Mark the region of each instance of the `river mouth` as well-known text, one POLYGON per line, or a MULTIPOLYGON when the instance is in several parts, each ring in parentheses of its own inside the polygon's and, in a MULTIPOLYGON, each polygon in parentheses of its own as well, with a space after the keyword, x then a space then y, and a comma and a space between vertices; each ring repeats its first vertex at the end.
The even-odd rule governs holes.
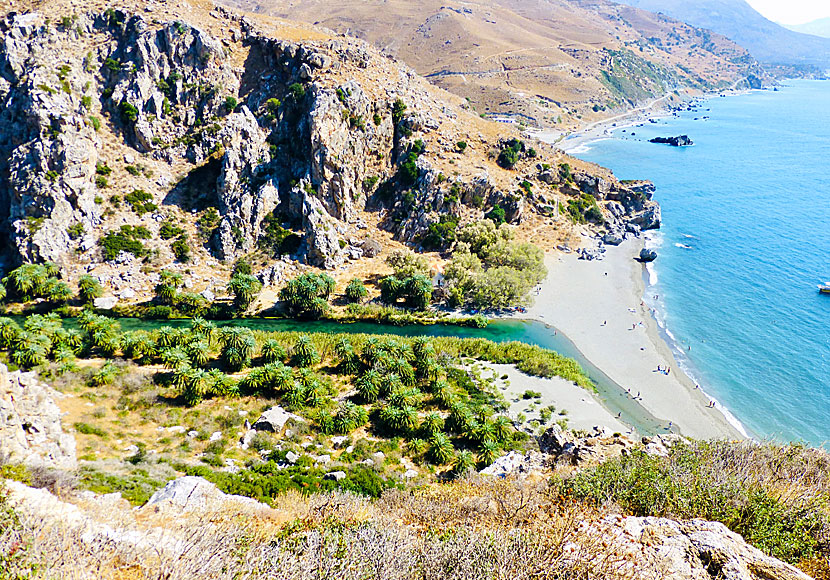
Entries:
MULTIPOLYGON (((536 321, 514 320, 492 320, 485 329, 440 324, 399 326, 368 322, 301 321, 281 319, 247 318, 214 321, 217 326, 242 326, 265 332, 288 332, 366 334, 381 334, 412 337, 449 337, 485 339, 498 343, 516 341, 548 349, 577 361, 594 384, 598 401, 615 415, 619 414, 619 419, 641 435, 652 435, 666 432, 665 425, 632 398, 629 392, 609 377, 582 354, 570 339, 550 325, 536 321)), ((128 331, 144 330, 151 331, 164 326, 179 327, 191 325, 190 319, 147 320, 134 318, 119 318, 121 330, 128 331)))

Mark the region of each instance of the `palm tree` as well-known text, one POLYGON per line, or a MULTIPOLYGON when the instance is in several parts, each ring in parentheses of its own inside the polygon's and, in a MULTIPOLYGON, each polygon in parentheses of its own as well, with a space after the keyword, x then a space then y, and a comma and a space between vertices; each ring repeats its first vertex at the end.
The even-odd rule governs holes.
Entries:
POLYGON ((119 373, 118 369, 108 360, 92 377, 90 381, 93 386, 102 386, 112 384, 119 373))
POLYGON ((417 408, 420 405, 422 394, 417 388, 411 387, 413 388, 399 388, 390 393, 388 397, 389 404, 398 407, 406 407, 408 406, 417 408))
POLYGON ((241 385, 244 391, 251 394, 259 393, 268 383, 268 368, 260 367, 251 370, 243 380, 242 379, 241 385))
POLYGON ((268 370, 268 385, 272 395, 280 394, 288 390, 294 382, 294 376, 292 370, 281 363, 275 363, 267 366, 268 370))
POLYGON ((357 278, 353 278, 348 284, 345 291, 345 295, 349 302, 355 303, 359 303, 369 294, 363 281, 357 278))
POLYGON ((82 303, 89 304, 99 297, 103 294, 103 289, 97 278, 90 275, 81 275, 78 280, 79 298, 82 303))
POLYGON ((365 409, 350 402, 341 402, 336 413, 333 420, 333 425, 336 431, 340 433, 348 433, 365 424, 368 419, 365 409))
POLYGON ((220 356, 226 365, 233 370, 239 370, 248 364, 256 348, 256 341, 250 329, 245 327, 225 327, 221 329, 220 340, 223 345, 222 351, 220 356))
POLYGON ((426 440, 419 438, 414 438, 408 441, 407 446, 410 454, 414 456, 418 456, 422 455, 427 452, 428 447, 428 443, 426 440))
POLYGON ((193 334, 200 336, 206 340, 207 340, 209 345, 213 338, 213 336, 216 330, 216 324, 201 317, 194 317, 191 323, 191 330, 193 334))
POLYGON ((476 461, 475 457, 469 450, 462 450, 457 454, 453 463, 453 473, 455 477, 459 477, 475 467, 476 461))
POLYGON ((361 376, 355 383, 355 387, 362 400, 369 403, 375 402, 378 398, 380 394, 380 388, 381 376, 377 371, 370 369, 361 376))
POLYGON ((415 373, 413 368, 404 358, 393 358, 390 363, 388 370, 393 373, 398 375, 400 378, 402 383, 409 386, 414 385, 416 381, 415 373))
POLYGON ((501 450, 498 444, 491 440, 485 440, 480 444, 478 458, 479 458, 479 462, 485 465, 490 465, 500 456, 501 450))
POLYGON ((317 415, 317 421, 320 432, 324 434, 331 434, 335 432, 334 419, 331 414, 331 413, 326 410, 320 410, 317 415))
POLYGON ((363 344, 362 356, 366 366, 373 367, 377 361, 380 355, 382 350, 380 347, 380 340, 376 337, 371 337, 363 344))
POLYGON ((156 344, 161 349, 173 347, 176 341, 176 336, 175 329, 169 326, 164 326, 156 330, 156 344))
POLYGON ((161 304, 170 305, 175 304, 178 294, 178 290, 183 283, 183 279, 180 273, 163 270, 160 275, 160 280, 155 289, 155 294, 157 299, 161 304))
POLYGON ((486 419, 482 422, 478 422, 476 428, 473 430, 472 435, 473 440, 482 443, 486 441, 495 441, 496 437, 496 431, 494 423, 488 419, 486 419))
POLYGON ((233 379, 217 369, 212 369, 206 372, 206 380, 209 386, 210 393, 214 396, 234 396, 239 394, 238 385, 233 379))
POLYGON ((437 465, 444 465, 448 463, 453 459, 454 453, 454 448, 448 436, 443 433, 438 433, 430 439, 430 445, 428 455, 430 460, 437 465))
POLYGON ((380 395, 384 397, 389 395, 393 392, 403 388, 403 384, 398 375, 394 374, 384 374, 380 380, 380 395))
POLYGON ((182 365, 175 368, 172 373, 170 381, 171 386, 172 386, 181 392, 183 392, 186 387, 188 379, 188 373, 193 369, 186 365, 182 365))
POLYGON ((273 363, 285 361, 287 355, 285 350, 279 341, 275 339, 268 339, 263 344, 261 348, 261 355, 267 363, 273 363))
POLYGON ((320 362, 320 358, 310 338, 306 335, 302 335, 297 340, 293 348, 292 359, 295 365, 299 367, 309 367, 320 362))
POLYGON ((234 305, 238 312, 244 312, 254 301, 261 290, 262 286, 258 279, 253 276, 248 274, 236 273, 231 278, 227 287, 228 292, 234 295, 234 305))
POLYGON ((184 386, 182 394, 188 406, 193 406, 201 402, 206 395, 210 394, 210 386, 209 377, 207 372, 201 369, 190 369, 185 373, 184 386))
POLYGON ((185 349, 193 365, 197 367, 204 367, 207 363, 209 359, 210 347, 209 343, 206 339, 202 338, 189 343, 185 349))
POLYGON ((162 350, 160 356, 162 362, 166 368, 173 370, 190 368, 190 358, 184 350, 178 347, 162 350))
POLYGON ((494 432, 494 440, 498 442, 503 442, 510 438, 514 430, 512 423, 509 418, 503 415, 500 415, 493 420, 494 432))
POLYGON ((296 409, 302 406, 306 398, 305 389, 299 382, 294 381, 286 391, 284 397, 284 401, 292 408, 296 409))
POLYGON ((460 434, 471 434, 476 424, 475 418, 467 406, 463 403, 457 402, 450 408, 450 415, 453 431, 460 434))
POLYGON ((445 408, 450 408, 455 401, 454 393, 449 383, 443 380, 438 380, 430 383, 430 389, 433 396, 440 405, 445 408))
POLYGON ((412 346, 413 352, 417 360, 425 360, 434 357, 435 351, 430 340, 425 337, 418 337, 413 341, 412 346))
POLYGON ((7 350, 15 343, 21 330, 19 326, 10 318, 0 318, 0 347, 7 350))
POLYGON ((435 412, 431 412, 425 416, 421 424, 421 430, 427 438, 430 438, 436 434, 443 431, 444 427, 444 420, 441 415, 435 412))
POLYGON ((18 336, 13 348, 11 355, 12 361, 17 365, 26 368, 30 368, 41 365, 46 363, 49 350, 51 345, 46 337, 25 332, 21 332, 18 336))

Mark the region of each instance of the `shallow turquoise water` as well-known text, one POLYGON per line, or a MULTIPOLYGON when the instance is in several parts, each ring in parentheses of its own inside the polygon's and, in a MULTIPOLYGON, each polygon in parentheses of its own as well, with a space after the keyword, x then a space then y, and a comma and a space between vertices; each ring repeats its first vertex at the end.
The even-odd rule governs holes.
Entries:
POLYGON ((613 138, 595 143, 576 156, 611 168, 620 179, 649 178, 657 185, 656 198, 662 206, 664 226, 653 242, 659 245, 660 258, 653 264, 651 296, 657 295, 658 319, 664 324, 685 367, 752 432, 761 436, 820 444, 830 439, 830 295, 819 295, 817 285, 830 277, 830 82, 790 81, 777 92, 759 91, 745 95, 707 100, 696 112, 687 112, 644 126, 617 130, 613 138), (688 134, 696 144, 691 148, 677 148, 647 143, 649 137, 688 134))

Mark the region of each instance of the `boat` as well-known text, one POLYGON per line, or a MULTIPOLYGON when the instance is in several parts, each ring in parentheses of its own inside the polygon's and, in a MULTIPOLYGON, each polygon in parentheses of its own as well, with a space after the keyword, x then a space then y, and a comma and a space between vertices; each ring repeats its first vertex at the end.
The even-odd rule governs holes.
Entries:
POLYGON ((830 294, 830 282, 826 282, 823 284, 818 286, 819 292, 823 294, 830 294))

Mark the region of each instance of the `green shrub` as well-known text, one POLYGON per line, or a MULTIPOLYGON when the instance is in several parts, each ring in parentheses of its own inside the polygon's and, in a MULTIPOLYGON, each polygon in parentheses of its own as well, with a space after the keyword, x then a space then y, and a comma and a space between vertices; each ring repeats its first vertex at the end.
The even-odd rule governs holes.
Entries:
POLYGON ((456 231, 458 224, 458 217, 448 214, 442 214, 439 219, 439 222, 430 224, 427 231, 422 240, 422 244, 426 249, 435 250, 446 248, 456 241, 456 231))
POLYGON ((221 218, 216 208, 210 206, 199 218, 196 223, 197 226, 201 234, 206 237, 209 237, 218 226, 221 218))
POLYGON ((125 101, 120 104, 119 109, 122 121, 126 123, 133 123, 137 120, 139 111, 136 107, 128 102, 125 101))
POLYGON ((110 57, 105 60, 104 65, 110 72, 115 73, 120 72, 122 67, 121 63, 117 60, 110 57))
POLYGON ((190 248, 186 236, 182 236, 175 240, 171 246, 171 250, 178 261, 184 263, 190 261, 190 248))
POLYGON ((97 175, 95 179, 95 184, 97 187, 102 189, 108 187, 108 182, 107 178, 101 175, 97 175))
POLYGON ((811 557, 826 543, 829 521, 823 506, 824 499, 808 495, 794 494, 781 495, 779 470, 788 468, 788 463, 799 454, 783 449, 772 454, 763 450, 746 452, 736 445, 723 442, 702 443, 679 443, 672 447, 668 458, 652 457, 640 450, 606 462, 595 468, 584 470, 567 479, 553 481, 560 496, 578 499, 600 507, 611 503, 636 516, 655 516, 682 519, 699 518, 721 522, 767 554, 794 564, 811 557), (754 455, 768 458, 770 465, 759 468, 746 461, 754 455), (768 479, 761 477, 766 471, 774 475, 768 479))
POLYGON ((298 83, 294 83, 288 86, 288 90, 292 98, 297 102, 301 101, 305 96, 305 88, 302 84, 298 83))
POLYGON ((238 100, 233 96, 227 96, 224 102, 225 108, 229 111, 233 112, 238 105, 238 100))
POLYGON ((82 223, 78 222, 66 228, 67 234, 72 241, 77 240, 81 238, 85 233, 85 229, 82 223))
POLYGON ((184 229, 178 226, 173 225, 170 221, 166 221, 161 224, 159 231, 159 235, 162 240, 169 240, 184 234, 184 229))
POLYGON ((119 230, 111 230, 106 235, 99 239, 99 245, 102 249, 104 258, 108 261, 115 259, 122 251, 130 253, 137 257, 143 257, 148 252, 140 240, 150 239, 152 234, 143 226, 138 226, 122 225, 119 230))
POLYGON ((523 141, 514 138, 504 144, 501 149, 497 158, 498 165, 506 169, 512 169, 518 161, 521 153, 525 151, 525 145, 523 141))
POLYGON ((80 433, 87 435, 94 435, 102 438, 106 438, 107 436, 106 432, 102 429, 96 426, 90 425, 86 423, 75 423, 74 428, 80 433))
POLYGON ((302 239, 299 235, 287 229, 283 228, 278 217, 275 212, 271 212, 263 219, 261 227, 262 232, 256 244, 262 249, 270 252, 275 258, 286 254, 293 254, 299 249, 302 239))
POLYGON ((142 214, 155 211, 159 208, 153 201, 152 195, 140 189, 135 189, 124 197, 124 199, 131 207, 133 211, 139 215, 144 215, 142 214))
POLYGON ((496 226, 500 226, 501 224, 505 223, 505 210, 498 205, 495 205, 490 211, 486 213, 484 217, 492 221, 496 226))
POLYGON ((90 115, 89 120, 93 128, 96 132, 100 130, 101 126, 101 122, 99 118, 95 116, 91 116, 90 115))
POLYGON ((460 153, 464 153, 468 145, 465 141, 459 141, 456 145, 458 150, 460 153))

